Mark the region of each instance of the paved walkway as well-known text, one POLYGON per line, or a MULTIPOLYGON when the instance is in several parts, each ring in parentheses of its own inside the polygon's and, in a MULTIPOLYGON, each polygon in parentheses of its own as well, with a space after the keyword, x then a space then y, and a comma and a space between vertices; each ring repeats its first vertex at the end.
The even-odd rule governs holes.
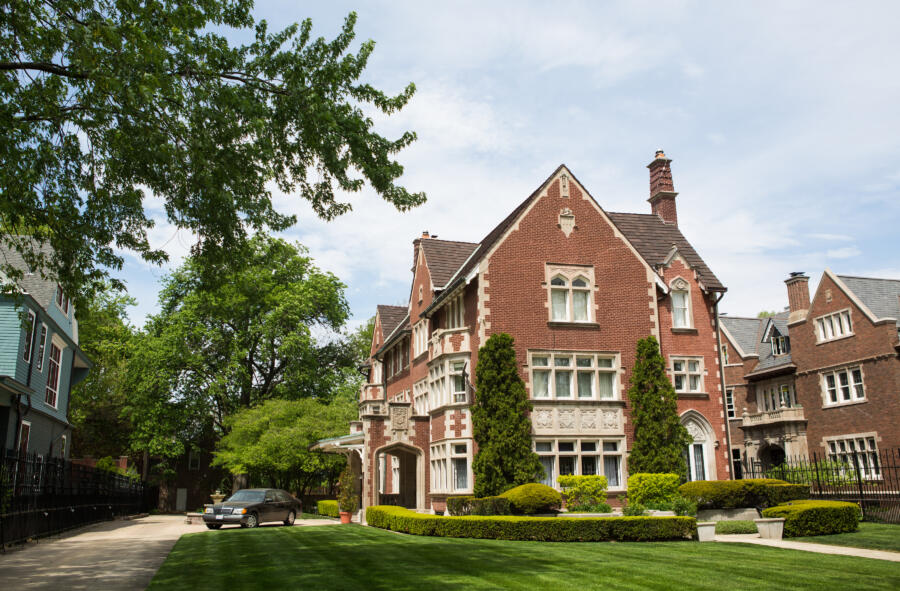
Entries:
POLYGON ((715 535, 715 542, 734 542, 747 543, 782 548, 836 555, 853 556, 900 562, 900 552, 885 551, 851 547, 793 541, 784 539, 778 540, 760 538, 758 534, 736 534, 732 535, 715 535))
MULTIPOLYGON (((49 538, 0 555, 0 589, 53 590, 132 591, 146 588, 176 542, 184 533, 207 532, 206 526, 185 524, 184 515, 159 515, 128 521, 111 521, 93 525, 73 532, 61 538, 49 538)), ((326 519, 296 520, 295 526, 330 525, 339 522, 326 519)))

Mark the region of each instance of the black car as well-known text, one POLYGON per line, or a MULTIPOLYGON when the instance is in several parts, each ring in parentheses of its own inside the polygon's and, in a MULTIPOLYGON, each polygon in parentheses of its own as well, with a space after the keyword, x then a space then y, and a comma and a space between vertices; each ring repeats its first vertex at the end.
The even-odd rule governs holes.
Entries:
POLYGON ((206 507, 204 514, 204 522, 209 529, 218 529, 227 524, 238 524, 242 527, 254 528, 265 522, 279 521, 288 526, 293 525, 295 519, 302 511, 302 502, 285 491, 277 489, 241 489, 224 502, 206 507))

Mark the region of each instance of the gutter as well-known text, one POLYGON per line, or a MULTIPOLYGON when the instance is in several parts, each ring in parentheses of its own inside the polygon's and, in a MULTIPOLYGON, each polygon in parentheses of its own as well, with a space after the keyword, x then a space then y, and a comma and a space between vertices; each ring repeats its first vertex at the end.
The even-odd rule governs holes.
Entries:
POLYGON ((718 305, 720 301, 724 296, 726 292, 721 292, 714 304, 714 312, 716 333, 717 353, 723 403, 724 415, 726 430, 726 436, 728 471, 731 480, 735 480, 731 447, 730 426, 729 418, 727 414, 727 398, 726 385, 724 373, 724 365, 722 361, 721 348, 721 343, 720 322, 718 310, 718 305))

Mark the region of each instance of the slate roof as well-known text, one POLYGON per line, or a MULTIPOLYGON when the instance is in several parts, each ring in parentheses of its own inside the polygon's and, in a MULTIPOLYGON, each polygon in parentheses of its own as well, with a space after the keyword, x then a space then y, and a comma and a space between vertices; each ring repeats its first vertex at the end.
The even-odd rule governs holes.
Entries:
POLYGON ((706 288, 712 291, 726 291, 726 289, 675 225, 664 223, 657 214, 622 213, 606 212, 613 222, 651 266, 662 264, 670 253, 674 244, 682 256, 698 274, 700 280, 706 288))
POLYGON ((839 279, 879 318, 895 318, 900 327, 900 280, 883 279, 838 275, 839 279))
POLYGON ((735 317, 722 315, 719 319, 722 325, 726 328, 745 354, 758 354, 758 345, 761 339, 764 322, 763 319, 755 318, 735 317))
MULTIPOLYGON (((43 308, 47 309, 54 299, 56 291, 56 282, 51 279, 43 279, 39 273, 28 273, 28 266, 21 254, 4 243, 0 242, 0 263, 8 264, 27 273, 19 280, 20 287, 29 293, 43 308)), ((48 257, 53 253, 48 243, 37 249, 48 257)))
POLYGON ((406 318, 408 314, 408 309, 404 306, 382 305, 377 305, 377 311, 381 319, 383 335, 386 340, 406 318))
POLYGON ((480 245, 476 243, 441 240, 434 238, 422 238, 421 244, 431 276, 432 283, 436 289, 442 289, 450 280, 454 274, 476 249, 480 245))
MULTIPOLYGON (((759 341, 757 351, 759 355, 759 362, 753 370, 750 375, 769 370, 779 367, 792 365, 790 350, 785 354, 776 356, 772 354, 771 338, 765 342, 759 341)), ((789 311, 783 311, 770 318, 764 320, 763 332, 770 321, 778 329, 780 325, 784 327, 784 331, 779 330, 783 336, 789 336, 786 328, 789 315, 789 311)))

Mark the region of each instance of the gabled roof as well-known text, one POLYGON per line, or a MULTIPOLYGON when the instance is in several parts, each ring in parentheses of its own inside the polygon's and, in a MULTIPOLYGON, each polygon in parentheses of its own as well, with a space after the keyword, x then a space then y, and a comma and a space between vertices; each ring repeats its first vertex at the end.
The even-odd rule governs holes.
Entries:
POLYGON ((879 318, 895 318, 900 327, 900 280, 869 278, 841 275, 837 275, 839 279, 879 318))
POLYGON ((434 238, 422 238, 421 244, 430 273, 432 282, 435 289, 442 289, 450 280, 454 274, 476 249, 480 245, 476 243, 442 240, 434 238))
POLYGON ((607 212, 609 217, 649 264, 655 266, 665 264, 674 246, 691 267, 696 271, 702 284, 711 291, 726 291, 726 289, 675 225, 665 223, 657 214, 623 213, 607 212))
MULTIPOLYGON (((20 287, 33 297, 36 302, 46 310, 53 301, 56 293, 56 281, 42 278, 39 273, 29 273, 29 266, 19 252, 0 241, 0 263, 6 263, 20 270, 25 274, 18 283, 20 287)), ((49 258, 53 252, 48 243, 38 247, 35 240, 28 238, 23 239, 32 243, 32 247, 49 258)))
POLYGON ((761 338, 761 331, 764 323, 762 319, 758 318, 735 317, 729 316, 720 316, 720 322, 735 342, 745 355, 758 355, 758 344, 761 338))
POLYGON ((383 305, 377 305, 377 311, 381 320, 383 337, 386 341, 389 336, 401 323, 407 315, 408 311, 407 307, 403 306, 383 305))

